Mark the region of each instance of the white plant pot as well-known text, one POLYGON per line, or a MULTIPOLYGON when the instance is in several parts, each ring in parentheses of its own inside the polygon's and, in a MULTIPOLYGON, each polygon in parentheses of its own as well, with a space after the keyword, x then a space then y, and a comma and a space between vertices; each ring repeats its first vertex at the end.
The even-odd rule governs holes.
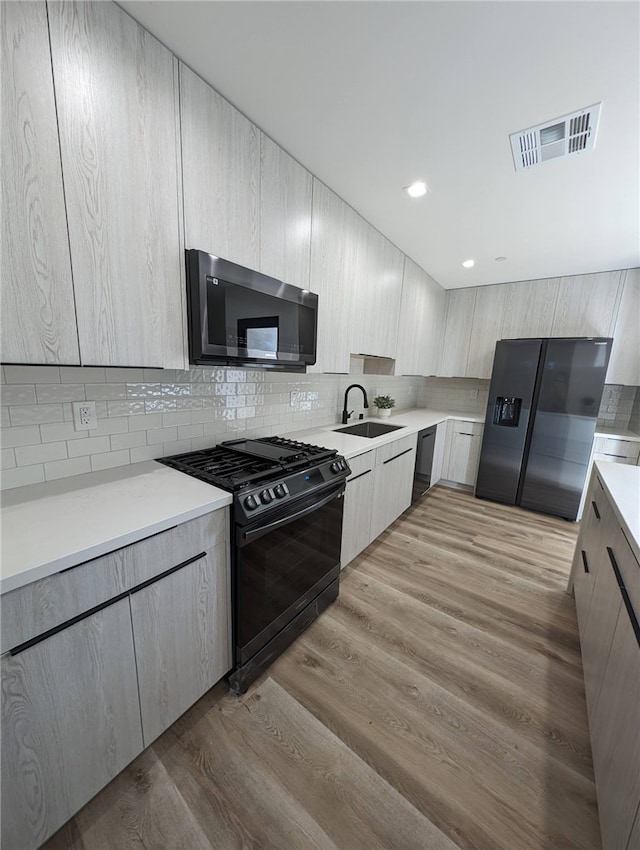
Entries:
POLYGON ((390 417, 391 413, 391 409, 389 408, 378 408, 377 411, 377 416, 380 418, 386 418, 390 417))

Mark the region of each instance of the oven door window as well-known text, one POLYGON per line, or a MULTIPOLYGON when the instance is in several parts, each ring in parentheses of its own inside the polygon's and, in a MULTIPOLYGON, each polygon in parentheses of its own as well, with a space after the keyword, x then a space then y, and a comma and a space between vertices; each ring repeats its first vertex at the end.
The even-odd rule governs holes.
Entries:
POLYGON ((236 647, 244 647, 263 633, 265 644, 273 635, 269 627, 287 612, 296 613, 296 606, 311 589, 320 582, 339 564, 342 527, 343 500, 341 491, 324 505, 308 513, 304 512, 313 504, 313 500, 304 500, 291 507, 292 514, 305 513, 300 517, 281 522, 272 518, 266 524, 275 524, 274 528, 259 536, 260 525, 240 530, 236 557, 235 582, 235 612, 236 647))

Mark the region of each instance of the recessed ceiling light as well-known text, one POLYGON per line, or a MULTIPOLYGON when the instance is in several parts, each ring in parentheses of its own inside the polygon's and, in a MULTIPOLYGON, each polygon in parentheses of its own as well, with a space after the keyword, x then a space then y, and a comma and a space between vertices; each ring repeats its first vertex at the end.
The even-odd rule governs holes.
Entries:
POLYGON ((470 268, 474 266, 475 262, 473 259, 468 259, 462 263, 463 267, 468 268, 470 268))
POLYGON ((497 262, 502 262, 506 260, 506 257, 504 256, 499 256, 495 258, 496 263, 497 262))
POLYGON ((426 194, 428 190, 427 184, 423 181, 417 181, 404 188, 404 190, 410 197, 415 198, 420 197, 426 194))

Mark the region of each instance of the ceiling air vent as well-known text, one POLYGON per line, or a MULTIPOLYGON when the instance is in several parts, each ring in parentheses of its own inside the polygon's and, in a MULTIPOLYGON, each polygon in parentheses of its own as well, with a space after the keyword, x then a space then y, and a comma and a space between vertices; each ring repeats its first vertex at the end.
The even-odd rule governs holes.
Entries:
POLYGON ((595 146, 599 118, 602 103, 598 103, 552 121, 509 135, 516 170, 523 170, 550 160, 590 150, 595 146))

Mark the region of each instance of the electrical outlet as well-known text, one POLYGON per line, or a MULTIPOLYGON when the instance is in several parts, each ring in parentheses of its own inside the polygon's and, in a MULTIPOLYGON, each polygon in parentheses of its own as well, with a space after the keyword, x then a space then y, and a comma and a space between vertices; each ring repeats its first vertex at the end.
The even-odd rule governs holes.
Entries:
POLYGON ((89 430, 97 428, 97 420, 96 403, 92 401, 86 401, 82 402, 78 402, 72 403, 75 431, 89 430))

